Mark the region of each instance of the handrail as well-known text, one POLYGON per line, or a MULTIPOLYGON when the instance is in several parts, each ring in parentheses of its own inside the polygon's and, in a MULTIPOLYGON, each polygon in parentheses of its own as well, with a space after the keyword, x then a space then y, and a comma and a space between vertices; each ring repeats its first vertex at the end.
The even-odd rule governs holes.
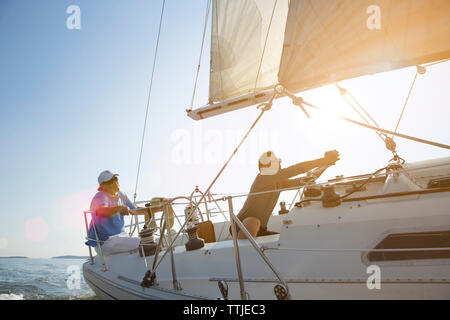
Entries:
POLYGON ((264 246, 260 248, 264 251, 267 250, 288 251, 309 252, 307 251, 318 252, 400 252, 431 251, 450 251, 450 247, 442 247, 420 248, 401 248, 381 249, 377 249, 373 248, 373 249, 343 248, 306 248, 272 247, 268 247, 264 246))
POLYGON ((232 235, 233 239, 233 243, 235 252, 235 257, 240 288, 240 292, 241 298, 242 300, 246 300, 246 295, 243 278, 241 265, 240 258, 238 243, 237 238, 237 233, 235 220, 233 218, 234 214, 233 213, 232 198, 228 197, 229 212, 230 218, 232 235))
MULTIPOLYGON (((89 239, 96 242, 99 249, 100 254, 102 261, 103 271, 107 271, 107 267, 105 262, 101 246, 101 242, 99 239, 97 231, 93 218, 91 218, 91 221, 93 224, 93 228, 95 233, 96 239, 89 239)), ((91 217, 94 212, 88 210, 83 212, 85 217, 85 219, 86 233, 88 238, 88 227, 86 215, 88 213, 92 214, 91 215, 91 217)), ((93 260, 91 247, 89 246, 90 259, 92 263, 90 264, 93 264, 93 260)))
MULTIPOLYGON (((92 252, 92 250, 91 246, 88 246, 89 250, 90 264, 93 265, 94 263, 92 252)), ((88 237, 88 225, 87 220, 86 211, 83 212, 84 216, 86 230, 86 234, 88 237)))
MULTIPOLYGON (((173 286, 174 290, 181 290, 181 288, 177 280, 175 264, 173 252, 173 247, 169 248, 170 252, 171 266, 172 272, 172 276, 173 286)), ((167 204, 164 204, 164 213, 166 226, 168 226, 168 228, 166 228, 167 234, 167 239, 168 243, 172 243, 171 237, 170 218, 169 220, 168 206, 169 204, 165 203, 167 204)), ((163 232, 160 237, 164 236, 163 232)))
MULTIPOLYGON (((219 200, 225 201, 230 195, 232 198, 236 198, 245 197, 264 194, 278 192, 287 191, 291 191, 296 190, 305 186, 312 187, 318 187, 330 184, 330 182, 322 182, 320 183, 300 185, 294 187, 282 188, 264 191, 259 192, 247 193, 238 193, 234 194, 230 193, 218 194, 213 194, 216 195, 223 195, 223 197, 219 199, 209 200, 207 201, 209 202, 213 202, 219 200)), ((384 173, 382 174, 372 175, 375 177, 387 175, 384 173)), ((186 203, 170 203, 173 205, 179 205, 184 204, 186 203)), ((138 203, 144 203, 147 201, 138 201, 140 202, 135 202, 138 203)))
MULTIPOLYGON (((257 252, 272 271, 279 281, 285 287, 287 291, 287 299, 290 299, 289 289, 285 281, 281 277, 276 269, 265 255, 255 240, 248 231, 243 224, 232 212, 232 206, 230 209, 230 217, 234 223, 238 225, 240 229, 246 236, 249 241, 257 252)), ((237 236, 236 232, 233 232, 233 239, 235 243, 235 249, 237 246, 237 236)), ((232 204, 232 199, 233 198, 229 197, 229 204, 233 205, 232 204)), ((240 281, 244 281, 241 278, 240 281)), ((237 267, 240 268, 240 265, 237 267)))
MULTIPOLYGON (((221 198, 212 200, 207 200, 208 204, 219 200, 225 201, 228 196, 235 198, 256 195, 281 191, 290 191, 298 189, 303 186, 299 186, 287 188, 283 188, 271 190, 260 192, 248 193, 244 192, 234 193, 215 193, 210 195, 218 196, 222 196, 221 198)), ((409 168, 404 168, 400 171, 409 173, 425 169, 430 169, 443 166, 449 166, 450 163, 443 163, 430 166, 431 165, 423 165, 419 167, 409 168)), ((319 187, 328 184, 332 183, 336 183, 350 179, 351 180, 355 179, 355 177, 344 177, 341 179, 332 179, 329 181, 306 185, 309 187, 319 187)), ((152 200, 142 200, 134 202, 137 204, 147 203, 152 200)), ((377 177, 385 176, 387 173, 382 173, 372 176, 377 177)), ((184 203, 171 203, 174 205, 190 204, 182 202, 184 203)), ((368 174, 357 176, 360 177, 369 176, 372 174, 368 174)), ((193 196, 194 198, 200 196, 193 196)), ((405 165, 410 165, 410 163, 405 165)), ((428 177, 433 177, 432 175, 428 177)))

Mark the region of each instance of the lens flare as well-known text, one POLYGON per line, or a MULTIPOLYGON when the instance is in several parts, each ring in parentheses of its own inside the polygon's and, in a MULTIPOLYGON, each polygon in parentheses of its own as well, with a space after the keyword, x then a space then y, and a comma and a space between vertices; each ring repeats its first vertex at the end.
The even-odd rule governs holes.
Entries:
POLYGON ((8 244, 8 240, 5 238, 0 238, 0 249, 4 249, 7 248, 8 244))
POLYGON ((25 230, 26 238, 33 241, 38 242, 43 242, 46 238, 50 230, 48 223, 41 217, 35 217, 37 218, 28 219, 25 223, 25 230))

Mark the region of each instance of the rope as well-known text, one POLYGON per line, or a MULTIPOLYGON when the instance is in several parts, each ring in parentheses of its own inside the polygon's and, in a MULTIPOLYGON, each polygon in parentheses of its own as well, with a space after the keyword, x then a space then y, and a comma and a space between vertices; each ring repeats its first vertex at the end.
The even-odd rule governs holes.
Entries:
POLYGON ((384 168, 379 169, 372 174, 371 174, 369 178, 365 181, 358 187, 356 187, 351 191, 341 196, 341 199, 345 198, 358 191, 359 191, 373 179, 376 175, 382 171, 387 169, 387 167, 382 167, 384 168))
POLYGON ((257 83, 261 68, 263 59, 265 52, 267 42, 274 14, 277 3, 277 0, 275 0, 274 6, 272 12, 268 28, 265 39, 263 50, 259 64, 258 70, 255 81, 254 92, 256 89, 257 83))
POLYGON ((205 37, 207 25, 209 14, 211 2, 211 0, 208 0, 207 5, 205 17, 205 21, 202 39, 200 52, 197 69, 196 75, 193 92, 191 102, 190 108, 192 109, 194 103, 194 99, 196 91, 198 79, 200 68, 201 61, 204 44, 205 37))
MULTIPOLYGON (((413 88, 416 80, 419 73, 419 68, 418 66, 412 83, 406 99, 400 115, 395 128, 394 132, 397 132, 398 127, 403 116, 406 106, 408 102, 413 88)), ((390 137, 393 138, 394 136, 390 137)))
MULTIPOLYGON (((366 180, 367 181, 362 182, 360 186, 356 187, 351 191, 341 196, 340 195, 340 199, 343 199, 358 191, 359 191, 366 185, 383 170, 387 169, 387 167, 382 167, 384 168, 379 169, 370 175, 366 180)), ((317 201, 322 201, 322 199, 305 199, 307 200, 302 200, 298 202, 294 205, 299 206, 306 202, 317 201)), ((312 187, 314 186, 327 184, 329 183, 324 183, 320 184, 312 185, 307 185, 312 187)))
POLYGON ((162 8, 161 11, 159 27, 158 31, 156 44, 155 49, 153 65, 152 70, 150 83, 148 95, 147 102, 143 131, 141 142, 140 152, 137 172, 135 189, 134 196, 134 201, 136 201, 137 192, 140 170, 143 148, 144 144, 146 127, 149 108, 151 94, 154 74, 159 43, 161 27, 162 23, 165 4, 165 0, 163 0, 162 8))
MULTIPOLYGON (((336 83, 336 85, 339 90, 341 95, 351 108, 369 125, 370 125, 369 121, 361 114, 345 96, 345 94, 348 94, 356 103, 363 111, 376 126, 379 127, 377 123, 370 115, 362 106, 353 96, 349 91, 341 87, 336 83)), ((375 132, 385 143, 385 139, 383 137, 379 132, 375 131, 375 132)))
POLYGON ((340 87, 338 84, 336 84, 339 89, 341 90, 341 89, 351 97, 362 110, 369 118, 375 125, 379 127, 378 123, 375 121, 365 109, 348 90, 345 89, 340 87))

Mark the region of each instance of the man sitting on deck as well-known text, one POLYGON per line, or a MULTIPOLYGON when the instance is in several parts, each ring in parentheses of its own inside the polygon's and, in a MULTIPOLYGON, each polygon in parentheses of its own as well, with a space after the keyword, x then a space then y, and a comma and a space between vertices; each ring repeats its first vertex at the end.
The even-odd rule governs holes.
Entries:
MULTIPOLYGON (((138 248, 140 242, 140 238, 129 237, 124 228, 124 216, 131 213, 130 209, 135 209, 134 205, 129 199, 125 193, 119 191, 118 174, 114 174, 107 170, 101 173, 98 178, 99 188, 91 203, 90 209, 93 213, 91 222, 89 227, 88 236, 91 239, 96 239, 96 231, 101 244, 102 255, 108 255, 115 253, 131 251, 138 248)), ((92 240, 88 240, 85 244, 95 247, 98 254, 99 252, 97 242, 92 240)))
MULTIPOLYGON (((250 194, 261 192, 295 187, 300 186, 302 182, 301 178, 295 179, 288 179, 290 178, 309 171, 315 168, 334 164, 339 158, 339 154, 336 150, 325 152, 324 158, 299 163, 283 169, 281 167, 281 159, 277 158, 273 152, 269 151, 263 153, 259 159, 259 168, 260 172, 256 177, 250 189, 250 194)), ((252 237, 270 235, 279 233, 275 232, 267 231, 267 224, 273 210, 278 200, 281 191, 275 191, 273 192, 253 195, 249 195, 237 216, 252 236, 252 237)), ((246 239, 245 235, 237 226, 238 236, 239 239, 246 239)))

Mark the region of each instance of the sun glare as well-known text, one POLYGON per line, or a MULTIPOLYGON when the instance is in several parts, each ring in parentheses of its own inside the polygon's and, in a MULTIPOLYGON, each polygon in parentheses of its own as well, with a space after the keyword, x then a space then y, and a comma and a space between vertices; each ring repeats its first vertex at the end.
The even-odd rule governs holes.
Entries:
POLYGON ((346 126, 343 120, 338 117, 343 116, 349 116, 343 111, 346 109, 342 108, 342 103, 339 96, 333 96, 330 94, 322 96, 315 102, 311 104, 313 104, 320 108, 320 110, 316 110, 311 108, 306 107, 310 117, 309 121, 309 125, 316 130, 320 130, 326 133, 333 132, 341 132, 346 130, 346 126))

